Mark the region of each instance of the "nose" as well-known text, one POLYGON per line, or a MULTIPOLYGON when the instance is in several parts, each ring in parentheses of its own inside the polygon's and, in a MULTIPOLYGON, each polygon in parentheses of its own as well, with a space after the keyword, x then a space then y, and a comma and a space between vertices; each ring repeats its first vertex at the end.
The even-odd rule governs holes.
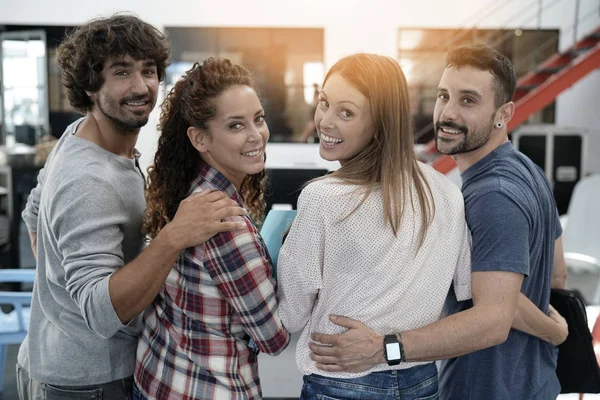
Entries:
POLYGON ((323 112, 322 112, 320 121, 318 123, 319 130, 326 130, 324 131, 330 130, 334 128, 334 113, 329 109, 323 112))
POLYGON ((142 72, 140 73, 136 73, 132 75, 131 90, 133 94, 138 95, 144 95, 148 93, 149 89, 145 77, 142 72))
POLYGON ((442 108, 439 119, 442 121, 455 121, 457 118, 457 109, 456 105, 453 101, 448 101, 444 106, 443 104, 442 108))
POLYGON ((253 143, 261 141, 263 136, 262 135, 260 130, 257 126, 253 124, 249 130, 248 137, 248 142, 253 143))

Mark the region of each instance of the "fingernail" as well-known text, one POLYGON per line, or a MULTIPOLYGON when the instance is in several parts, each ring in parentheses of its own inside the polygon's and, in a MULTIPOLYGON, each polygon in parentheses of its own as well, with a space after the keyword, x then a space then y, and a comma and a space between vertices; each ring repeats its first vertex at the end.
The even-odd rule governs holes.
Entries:
POLYGON ((238 229, 244 229, 245 225, 244 223, 238 223, 238 229))
POLYGON ((337 318, 337 316, 335 315, 330 315, 330 319, 333 321, 335 321, 337 318))
POLYGON ((243 208, 244 211, 247 215, 249 213, 247 209, 245 208, 243 208))

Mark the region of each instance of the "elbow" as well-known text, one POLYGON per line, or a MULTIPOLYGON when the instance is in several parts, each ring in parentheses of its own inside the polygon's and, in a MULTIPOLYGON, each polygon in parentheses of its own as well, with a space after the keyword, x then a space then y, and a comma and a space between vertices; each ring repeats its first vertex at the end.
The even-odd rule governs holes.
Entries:
POLYGON ((272 338, 266 341, 257 342, 257 346, 261 352, 272 356, 276 356, 282 353, 286 349, 289 344, 290 340, 290 334, 284 329, 282 329, 272 338))
POLYGON ((560 289, 564 289, 566 288, 566 284, 567 276, 566 272, 562 273, 557 276, 553 276, 552 279, 551 284, 551 288, 560 289))
POLYGON ((88 299, 88 300, 82 302, 80 306, 81 314, 89 330, 103 339, 109 339, 115 335, 119 330, 119 328, 116 328, 107 323, 101 315, 99 315, 94 311, 95 307, 90 303, 94 303, 88 299))
POLYGON ((94 285, 90 285, 85 289, 81 289, 71 292, 71 297, 79 308, 79 312, 87 327, 90 331, 104 339, 108 339, 114 336, 123 326, 113 307, 109 297, 105 296, 102 289, 101 280, 94 285))
POLYGON ((497 318, 490 318, 490 322, 488 326, 487 332, 488 342, 486 347, 491 347, 502 344, 507 340, 512 326, 513 318, 515 318, 511 315, 504 315, 500 314, 497 318))

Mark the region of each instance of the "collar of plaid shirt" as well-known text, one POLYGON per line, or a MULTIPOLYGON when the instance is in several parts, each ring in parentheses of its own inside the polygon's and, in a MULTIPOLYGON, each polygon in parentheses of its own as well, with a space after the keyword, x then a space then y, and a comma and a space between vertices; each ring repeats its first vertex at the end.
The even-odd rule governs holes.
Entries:
POLYGON ((242 199, 232 183, 222 174, 218 170, 203 162, 197 176, 192 182, 187 196, 191 195, 205 180, 210 183, 233 199, 242 207, 244 207, 242 199))

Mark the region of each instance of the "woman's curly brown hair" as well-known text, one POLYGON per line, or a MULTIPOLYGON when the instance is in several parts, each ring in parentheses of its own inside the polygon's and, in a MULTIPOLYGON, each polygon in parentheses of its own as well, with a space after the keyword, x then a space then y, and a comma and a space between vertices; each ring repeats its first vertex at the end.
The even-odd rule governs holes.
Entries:
MULTIPOLYGON (((209 58, 202 64, 196 63, 175 85, 163 102, 159 128, 161 132, 153 165, 148 168, 148 188, 146 193, 147 207, 144 219, 144 233, 153 239, 167 223, 172 220, 181 201, 186 197, 203 161, 199 153, 190 142, 186 131, 192 126, 206 130, 208 121, 214 117, 217 111, 215 101, 217 97, 230 87, 236 85, 244 85, 256 89, 254 79, 250 72, 242 66, 232 64, 228 59, 209 58)), ((246 176, 238 191, 253 220, 259 222, 265 210, 264 191, 266 173, 264 168, 260 173, 246 176)))
POLYGON ((102 87, 103 80, 100 74, 104 66, 105 60, 111 57, 116 57, 128 55, 137 60, 155 60, 158 76, 161 82, 164 78, 170 51, 170 47, 166 38, 158 29, 134 16, 125 14, 116 14, 109 18, 93 20, 77 28, 68 34, 57 49, 57 62, 62 71, 62 82, 67 89, 67 95, 72 106, 78 111, 84 114, 91 110, 93 103, 85 91, 96 92, 102 87))

